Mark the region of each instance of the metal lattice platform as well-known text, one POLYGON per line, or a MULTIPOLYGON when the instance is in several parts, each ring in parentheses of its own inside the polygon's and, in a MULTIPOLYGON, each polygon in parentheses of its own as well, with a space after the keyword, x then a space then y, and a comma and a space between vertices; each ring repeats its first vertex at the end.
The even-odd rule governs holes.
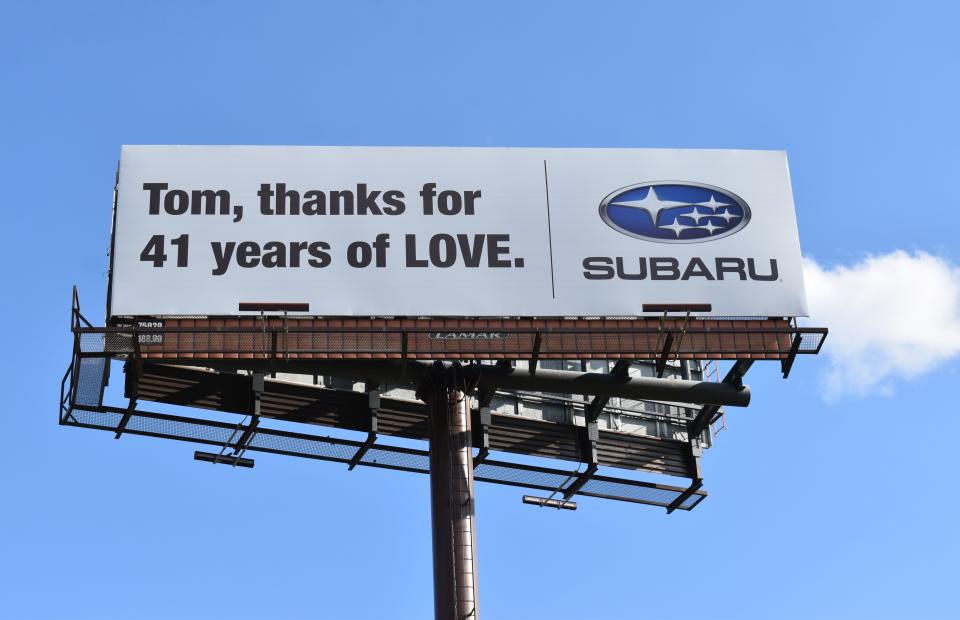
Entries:
MULTIPOLYGON (((192 442, 216 447, 233 446, 232 441, 250 429, 253 434, 245 449, 258 452, 309 458, 345 464, 349 464, 364 444, 359 441, 265 428, 261 425, 253 429, 245 425, 107 406, 91 407, 77 404, 64 410, 60 421, 62 425, 116 432, 126 417, 123 433, 192 442)), ((475 480, 526 488, 562 495, 571 487, 580 472, 487 459, 476 465, 475 480)), ((667 508, 685 492, 686 488, 595 474, 584 487, 576 491, 576 495, 646 504, 667 508)), ((378 445, 364 452, 357 465, 420 473, 429 473, 427 451, 388 445, 378 445)), ((682 510, 690 510, 707 496, 706 491, 696 491, 677 507, 682 510)))

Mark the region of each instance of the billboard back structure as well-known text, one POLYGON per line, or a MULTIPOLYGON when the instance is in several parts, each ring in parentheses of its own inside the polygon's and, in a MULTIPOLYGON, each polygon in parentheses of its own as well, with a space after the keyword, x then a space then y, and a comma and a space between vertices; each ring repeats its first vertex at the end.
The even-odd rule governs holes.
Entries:
POLYGON ((777 151, 642 149, 551 149, 358 147, 128 146, 122 148, 111 257, 110 316, 239 315, 244 304, 294 304, 316 316, 444 316, 477 317, 642 316, 665 304, 701 308, 700 314, 791 317, 807 315, 796 222, 785 153, 777 151))

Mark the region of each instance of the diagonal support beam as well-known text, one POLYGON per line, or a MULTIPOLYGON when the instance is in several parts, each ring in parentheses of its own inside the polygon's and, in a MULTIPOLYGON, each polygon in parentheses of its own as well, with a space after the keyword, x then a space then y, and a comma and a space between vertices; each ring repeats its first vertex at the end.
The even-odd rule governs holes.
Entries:
POLYGON ((220 452, 216 454, 197 451, 194 456, 195 460, 211 462, 215 464, 221 463, 228 464, 234 467, 253 467, 254 463, 253 459, 242 458, 250 443, 256 434, 260 421, 262 395, 265 389, 265 375, 260 372, 256 372, 249 376, 251 421, 245 428, 241 420, 231 437, 223 446, 220 452), (233 437, 242 429, 239 437, 233 442, 233 437), (232 454, 226 454, 226 449, 232 449, 232 454))
POLYGON ((537 331, 534 340, 532 355, 529 362, 530 374, 531 376, 535 376, 537 370, 542 340, 542 335, 540 331, 537 331))
POLYGON ((667 508, 667 514, 671 513, 677 509, 698 490, 702 487, 704 481, 700 478, 696 478, 690 486, 679 495, 667 508))
POLYGON ((579 475, 564 491, 564 500, 568 500, 582 488, 596 472, 599 466, 595 463, 591 463, 584 472, 579 475))
POLYGON ((252 416, 250 424, 244 429, 242 434, 234 444, 233 449, 233 456, 240 457, 246 450, 250 442, 255 434, 260 422, 259 412, 258 412, 252 416))
POLYGON ((669 332, 666 336, 663 347, 656 362, 656 375, 658 378, 662 378, 671 350, 673 344, 674 336, 673 332, 669 332))
MULTIPOLYGON (((585 417, 587 423, 596 422, 604 407, 609 403, 610 396, 597 396, 585 407, 585 417)), ((626 359, 620 359, 615 364, 610 373, 614 378, 627 379, 628 373, 632 360, 626 359)))
MULTIPOLYGON (((705 429, 710 423, 719 410, 720 405, 703 405, 695 417, 688 425, 688 438, 692 440, 700 436, 705 429)), ((738 360, 731 368, 723 379, 722 383, 738 388, 743 388, 742 379, 753 364, 753 360, 738 360)))
POLYGON ((129 400, 129 404, 115 430, 115 439, 119 439, 122 435, 131 417, 137 406, 137 400, 135 396, 129 400))
POLYGON ((739 388, 743 387, 742 381, 748 370, 752 367, 754 360, 738 360, 727 373, 722 381, 724 383, 739 388))
POLYGON ((699 439, 691 437, 688 446, 689 450, 687 454, 687 458, 690 470, 690 476, 693 480, 690 486, 679 495, 667 508, 668 515, 679 508, 697 491, 702 487, 703 483, 702 473, 700 465, 702 453, 702 450, 699 439))
POLYGON ((595 420, 584 427, 576 427, 580 448, 581 460, 587 464, 587 469, 583 472, 565 489, 558 489, 563 491, 565 500, 569 499, 583 487, 597 471, 599 463, 598 443, 599 439, 599 429, 595 420))
POLYGON ((788 354, 788 357, 781 362, 782 375, 784 379, 788 378, 802 342, 802 334, 798 333, 795 336, 788 354))
MULTIPOLYGON (((140 354, 139 337, 134 329, 134 350, 132 358, 128 360, 125 366, 127 390, 129 394, 129 401, 128 406, 116 428, 115 439, 119 439, 125 430, 133 413, 136 409, 138 402, 138 392, 140 380, 143 368, 143 362, 140 354)), ((109 366, 109 359, 104 363, 109 366)))
POLYGON ((348 470, 352 470, 359 464, 363 457, 376 442, 378 429, 378 414, 381 404, 380 391, 372 391, 368 393, 368 406, 369 418, 368 435, 364 442, 357 450, 348 463, 348 470))

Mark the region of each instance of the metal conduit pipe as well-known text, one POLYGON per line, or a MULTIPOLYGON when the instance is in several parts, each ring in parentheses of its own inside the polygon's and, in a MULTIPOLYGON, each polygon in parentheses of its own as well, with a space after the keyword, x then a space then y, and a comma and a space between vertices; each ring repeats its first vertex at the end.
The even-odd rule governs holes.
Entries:
POLYGON ((569 371, 549 370, 540 368, 532 375, 528 369, 491 369, 491 374, 481 374, 478 386, 501 389, 564 393, 626 398, 637 400, 659 400, 675 402, 739 406, 748 406, 750 399, 750 389, 745 386, 739 388, 729 384, 640 377, 630 377, 624 378, 605 373, 581 373, 569 371), (510 372, 496 372, 502 370, 510 372))
MULTIPOLYGON (((458 374, 481 388, 531 391, 625 398, 635 400, 657 400, 692 404, 745 407, 749 404, 751 395, 749 387, 723 383, 647 377, 620 377, 607 373, 591 373, 538 368, 534 373, 528 369, 476 364, 469 364, 458 368, 458 374)), ((407 383, 416 386, 431 369, 432 363, 417 361, 333 361, 327 362, 292 360, 268 364, 254 360, 204 360, 203 366, 235 370, 257 368, 261 370, 282 372, 364 378, 395 383, 407 383)), ((192 366, 198 365, 196 360, 190 360, 192 366)))

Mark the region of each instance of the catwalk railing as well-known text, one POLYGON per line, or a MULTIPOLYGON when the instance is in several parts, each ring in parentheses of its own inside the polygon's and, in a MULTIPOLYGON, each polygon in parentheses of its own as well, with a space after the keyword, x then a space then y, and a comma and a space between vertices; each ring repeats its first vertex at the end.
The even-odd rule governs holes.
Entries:
POLYGON ((168 360, 209 359, 293 359, 297 360, 362 359, 457 359, 756 359, 789 360, 799 354, 818 354, 828 331, 824 328, 798 327, 784 319, 728 320, 698 318, 576 319, 383 319, 293 318, 271 316, 223 318, 138 318, 134 324, 103 327, 76 325, 82 355, 132 354, 137 347, 143 359, 168 360))

